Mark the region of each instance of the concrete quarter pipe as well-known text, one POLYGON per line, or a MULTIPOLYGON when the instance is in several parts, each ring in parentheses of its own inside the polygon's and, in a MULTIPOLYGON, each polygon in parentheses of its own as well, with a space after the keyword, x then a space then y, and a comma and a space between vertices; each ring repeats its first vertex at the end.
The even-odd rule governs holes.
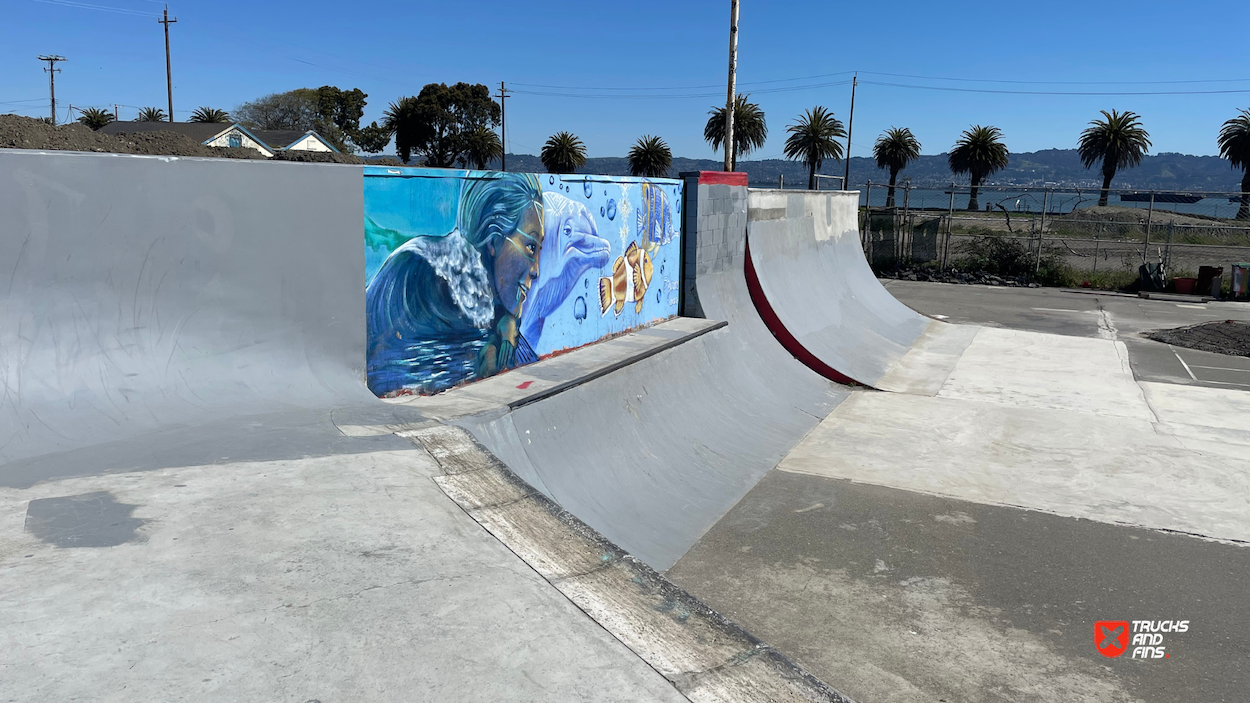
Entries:
POLYGON ((773 331, 791 352, 830 379, 877 387, 934 322, 898 302, 879 284, 863 256, 857 229, 858 192, 802 193, 751 189, 748 199, 748 237, 753 296, 765 315, 774 319, 773 331))

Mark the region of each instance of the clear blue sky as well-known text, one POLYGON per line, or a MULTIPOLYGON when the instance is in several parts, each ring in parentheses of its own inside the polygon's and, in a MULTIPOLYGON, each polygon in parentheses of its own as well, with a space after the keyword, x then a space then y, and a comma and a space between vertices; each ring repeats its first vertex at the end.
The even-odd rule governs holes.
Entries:
MULTIPOLYGON (((928 154, 942 153, 972 122, 1000 126, 1012 153, 1073 146, 1079 131, 1104 107, 1140 112, 1158 151, 1213 154, 1219 124, 1250 104, 1250 42, 1245 40, 1250 11, 1244 0, 1181 4, 1175 2, 1006 4, 988 1, 863 3, 742 0, 738 82, 767 112, 769 143, 751 158, 780 157, 787 124, 805 108, 821 103, 846 120, 850 95, 848 71, 860 71, 852 155, 868 155, 875 136, 888 126, 910 126, 928 154), (881 83, 983 90, 1085 92, 1244 91, 1224 94, 1084 96, 962 92, 888 86, 881 83)), ((365 121, 377 119, 389 102, 430 82, 508 82, 509 152, 537 153, 548 134, 564 129, 580 135, 592 156, 620 156, 643 133, 662 135, 678 156, 716 158, 700 137, 709 107, 724 100, 729 2, 635 0, 619 3, 446 2, 384 0, 366 3, 215 0, 171 3, 175 104, 180 121, 198 104, 226 108, 267 93, 326 84, 361 88, 370 95, 365 121)), ((46 115, 47 80, 35 55, 52 52, 69 57, 57 79, 58 105, 121 107, 122 119, 133 119, 136 106, 166 105, 163 39, 157 16, 163 5, 145 0, 0 0, 5 18, 0 53, 0 112, 46 115)))

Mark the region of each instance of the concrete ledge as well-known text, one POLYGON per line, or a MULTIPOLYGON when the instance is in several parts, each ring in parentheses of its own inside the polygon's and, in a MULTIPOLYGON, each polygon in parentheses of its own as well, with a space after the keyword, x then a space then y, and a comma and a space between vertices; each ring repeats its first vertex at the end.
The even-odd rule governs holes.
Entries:
POLYGON ((1186 295, 1170 293, 1139 291, 1138 297, 1144 299, 1172 302, 1204 304, 1216 300, 1212 296, 1190 295, 1186 295))
MULTIPOLYGON (((715 330, 725 327, 728 322, 697 318, 678 317, 599 342, 432 396, 401 396, 385 401, 415 409, 426 417, 437 420, 447 420, 496 410, 513 409, 553 396, 620 369, 715 330)), ((403 428, 392 426, 378 429, 389 433, 403 428)))
POLYGON ((643 563, 628 554, 524 482, 472 438, 465 430, 450 426, 437 426, 400 433, 428 451, 446 473, 434 480, 452 500, 594 620, 667 679, 689 700, 697 702, 814 702, 845 703, 849 700, 643 563))

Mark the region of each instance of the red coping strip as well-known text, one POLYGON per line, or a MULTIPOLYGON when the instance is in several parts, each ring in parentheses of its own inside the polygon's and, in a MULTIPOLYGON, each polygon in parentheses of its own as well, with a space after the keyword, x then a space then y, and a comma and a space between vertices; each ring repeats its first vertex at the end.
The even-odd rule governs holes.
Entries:
POLYGON ((746 172, 739 172, 700 171, 698 182, 701 185, 721 185, 748 186, 748 177, 746 172))
POLYGON ((827 365, 805 348, 785 327, 767 300, 758 279, 750 253, 748 237, 745 249, 745 276, 750 296, 766 326, 783 347, 799 360, 817 373, 834 382, 851 385, 863 385, 827 365))

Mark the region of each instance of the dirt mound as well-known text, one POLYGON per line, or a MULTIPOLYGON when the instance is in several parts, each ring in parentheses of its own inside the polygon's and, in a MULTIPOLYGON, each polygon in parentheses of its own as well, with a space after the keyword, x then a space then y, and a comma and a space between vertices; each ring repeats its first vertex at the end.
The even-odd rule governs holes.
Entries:
POLYGON ((1190 213, 1179 213, 1164 209, 1166 205, 1154 209, 1153 213, 1144 208, 1117 206, 1100 206, 1096 205, 1077 209, 1070 213, 1050 215, 1051 223, 1069 220, 1098 221, 1125 223, 1134 223, 1143 226, 1149 221, 1155 226, 1165 225, 1170 222, 1176 225, 1205 226, 1220 222, 1220 218, 1190 213))
POLYGON ((1250 324, 1229 320, 1221 322, 1210 322, 1186 327, 1164 330, 1154 330, 1145 335, 1151 339, 1176 346, 1223 354, 1250 357, 1250 324))
POLYGON ((205 147, 186 135, 163 131, 138 134, 110 135, 98 133, 83 125, 76 123, 54 126, 37 119, 13 115, 0 115, 0 148, 39 149, 157 155, 235 158, 264 158, 252 149, 205 147))
MULTIPOLYGON (((189 136, 170 131, 162 131, 112 135, 99 133, 77 123, 54 126, 38 119, 14 115, 0 115, 0 148, 36 149, 174 156, 263 159, 263 154, 248 148, 205 147, 189 136)), ((364 164, 387 166, 402 165, 396 159, 374 159, 367 162, 359 156, 329 152, 291 151, 275 153, 274 160, 315 163, 364 164)))

